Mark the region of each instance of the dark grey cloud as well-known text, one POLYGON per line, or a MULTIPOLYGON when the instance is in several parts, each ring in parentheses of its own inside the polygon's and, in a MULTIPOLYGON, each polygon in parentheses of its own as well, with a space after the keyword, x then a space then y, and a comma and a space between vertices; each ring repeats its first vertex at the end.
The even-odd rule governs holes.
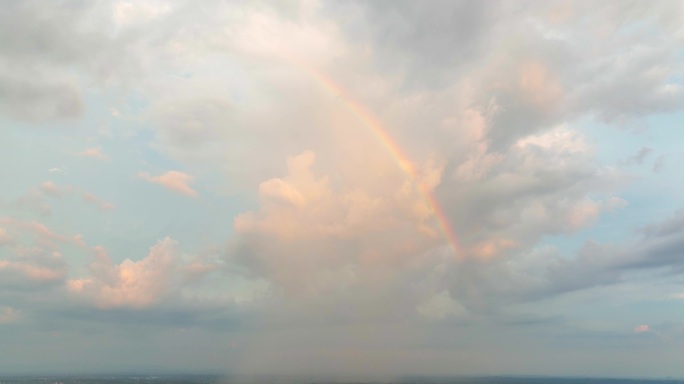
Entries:
POLYGON ((660 172, 662 170, 666 163, 667 155, 660 155, 654 162, 652 167, 652 171, 656 173, 660 172))
POLYGON ((35 316, 35 321, 59 329, 77 328, 81 326, 91 327, 110 326, 116 325, 121 327, 140 328, 144 327, 193 328, 199 327, 216 331, 236 330, 240 328, 254 316, 253 310, 230 302, 206 302, 189 300, 182 302, 170 302, 151 308, 138 309, 132 308, 125 308, 103 309, 80 305, 67 299, 61 306, 46 306, 32 309, 26 313, 35 316), (50 319, 47 322, 41 319, 50 319))
MULTIPOLYGON (((681 3, 664 1, 655 5, 636 2, 544 2, 540 1, 498 2, 457 1, 432 2, 430 6, 408 1, 332 4, 327 16, 345 27, 352 43, 372 45, 374 58, 381 68, 390 68, 401 73, 406 84, 433 91, 450 87, 477 86, 476 97, 465 106, 486 110, 493 100, 498 110, 492 114, 488 134, 491 151, 503 151, 520 137, 541 131, 561 122, 588 115, 605 122, 621 125, 654 113, 666 113, 681 109, 684 104, 681 84, 674 80, 682 70, 678 60, 680 26, 675 15, 681 12, 681 3)), ((415 92, 415 87, 409 87, 406 92, 415 92)))
POLYGON ((635 155, 631 156, 622 162, 627 165, 636 164, 641 165, 644 161, 653 151, 653 149, 648 147, 642 147, 635 155))
POLYGON ((0 101, 2 101, 2 112, 13 118, 34 122, 55 119, 70 119, 80 116, 83 110, 80 90, 74 79, 60 78, 60 74, 56 73, 48 74, 23 71, 19 70, 9 74, 7 70, 0 74, 0 101))
POLYGON ((684 230, 684 211, 680 210, 671 217, 660 222, 653 223, 642 227, 637 231, 648 239, 653 238, 660 238, 673 236, 684 230))
POLYGON ((350 37, 352 43, 373 45, 375 58, 380 69, 387 69, 406 73, 409 81, 420 87, 426 84, 439 87, 444 76, 453 77, 467 69, 471 69, 487 49, 492 30, 504 12, 501 8, 506 8, 505 4, 494 1, 484 2, 467 0, 435 1, 428 6, 410 1, 374 2, 329 2, 324 9, 327 16, 337 20, 350 37))
POLYGON ((115 19, 115 2, 110 2, 62 1, 47 3, 31 1, 7 1, 0 12, 0 99, 3 113, 10 117, 31 122, 72 119, 82 116, 84 107, 83 90, 85 86, 111 86, 128 85, 144 71, 144 64, 156 56, 155 52, 142 47, 144 41, 154 39, 155 33, 149 34, 138 29, 120 28, 115 19), (146 58, 144 51, 150 54, 146 58))
POLYGON ((1 26, 0 42, 5 60, 10 60, 14 63, 24 63, 32 65, 49 64, 76 64, 89 60, 94 52, 99 51, 107 32, 105 28, 111 26, 111 20, 107 12, 108 6, 99 6, 86 1, 60 1, 47 4, 37 1, 17 1, 9 0, 0 12, 1 26))
POLYGON ((100 31, 101 21, 86 18, 90 7, 86 2, 65 3, 61 2, 47 4, 31 1, 8 1, 0 11, 0 51, 2 55, 0 62, 0 98, 5 113, 12 117, 30 121, 72 118, 79 116, 82 112, 81 91, 74 76, 69 74, 71 70, 81 66, 104 45, 102 40, 97 37, 105 31, 100 31), (84 20, 91 25, 84 25, 84 20))
POLYGON ((596 164, 589 145, 582 136, 563 128, 539 136, 533 137, 503 153, 490 154, 481 151, 462 157, 458 167, 451 169, 435 192, 447 211, 457 234, 463 238, 464 245, 488 238, 501 238, 511 242, 512 253, 518 252, 523 244, 535 244, 543 235, 570 233, 593 222, 603 212, 620 209, 626 202, 612 195, 622 176, 607 168, 596 164), (601 194, 590 198, 589 193, 601 194))
POLYGON ((472 260, 452 265, 447 280, 451 295, 476 313, 501 313, 507 306, 517 303, 542 300, 574 292, 627 283, 637 284, 639 280, 636 276, 641 272, 651 272, 663 279, 681 276, 684 271, 684 212, 679 211, 670 218, 639 229, 640 237, 625 244, 606 244, 589 241, 571 258, 557 255, 553 249, 543 249, 534 251, 525 256, 520 255, 502 260, 472 260))

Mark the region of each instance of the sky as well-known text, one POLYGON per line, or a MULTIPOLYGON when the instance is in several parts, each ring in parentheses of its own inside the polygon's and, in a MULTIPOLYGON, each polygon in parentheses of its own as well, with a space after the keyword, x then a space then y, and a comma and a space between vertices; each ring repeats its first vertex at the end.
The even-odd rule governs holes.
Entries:
POLYGON ((530 374, 592 376, 684 377, 684 173, 684 3, 677 1, 314 1, 68 1, 6 0, 0 14, 0 373, 158 372, 305 375, 389 379, 411 374, 452 375, 530 374))

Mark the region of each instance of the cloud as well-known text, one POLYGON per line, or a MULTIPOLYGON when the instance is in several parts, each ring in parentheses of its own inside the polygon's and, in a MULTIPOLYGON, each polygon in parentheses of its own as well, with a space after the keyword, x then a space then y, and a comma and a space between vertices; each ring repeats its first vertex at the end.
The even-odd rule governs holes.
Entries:
POLYGON ((14 118, 31 121, 70 119, 80 116, 83 110, 81 90, 75 76, 69 74, 69 65, 87 57, 87 53, 102 34, 93 26, 83 22, 89 7, 78 6, 65 8, 53 7, 43 8, 39 3, 30 1, 9 5, 0 16, 2 36, 15 35, 23 38, 2 41, 3 51, 3 58, 0 62, 0 94, 5 101, 2 112, 14 118), (75 20, 79 26, 74 25, 64 28, 64 20, 75 20), (44 28, 37 29, 33 27, 40 23, 44 28))
MULTIPOLYGON (((595 118, 622 126, 631 121, 638 121, 653 113, 677 111, 683 108, 680 85, 676 79, 681 67, 674 54, 679 44, 675 38, 663 38, 629 31, 630 26, 644 23, 677 33, 680 28, 668 14, 681 6, 674 3, 663 3, 661 7, 643 7, 639 4, 607 3, 601 5, 573 4, 563 22, 552 16, 558 7, 543 3, 527 4, 521 12, 521 5, 493 1, 481 5, 465 2, 441 2, 428 10, 417 10, 413 5, 402 2, 388 10, 383 5, 352 2, 332 9, 349 13, 361 21, 342 24, 349 40, 371 42, 370 60, 384 69, 388 66, 400 72, 395 75, 402 80, 395 90, 420 96, 433 115, 439 110, 442 115, 471 108, 488 115, 489 125, 486 134, 490 151, 499 152, 524 137, 582 117, 595 118), (440 109, 439 93, 450 105, 440 109), (463 17, 469 20, 462 23, 449 23, 463 17), (591 27, 574 29, 578 22, 591 27), (611 39, 596 38, 600 32, 611 39), (426 54, 415 55, 422 49, 426 54), (467 58, 459 55, 468 51, 467 58), (429 63, 421 62, 431 56, 429 63)), ((428 116, 411 124, 416 126, 428 116)))
POLYGON ((5 255, 0 262, 0 285, 3 289, 12 290, 27 290, 44 289, 58 284, 66 278, 67 270, 66 261, 61 252, 61 248, 66 245, 85 246, 80 235, 69 236, 56 233, 43 224, 35 221, 25 221, 5 217, 0 219, 0 225, 2 229, 0 233, 0 246, 6 248, 5 255))
POLYGON ((100 148, 96 147, 91 147, 93 148, 88 148, 81 152, 76 153, 75 156, 82 157, 84 157, 96 159, 102 161, 107 161, 111 158, 109 156, 102 152, 100 148))
POLYGON ((113 4, 113 19, 117 24, 122 25, 149 21, 169 11, 169 4, 153 1, 134 2, 120 1, 113 4))
POLYGON ((85 245, 80 234, 74 235, 66 235, 57 233, 44 224, 33 220, 23 220, 11 217, 0 217, 0 225, 2 225, 8 233, 16 232, 20 233, 24 233, 32 235, 34 240, 41 245, 47 248, 54 249, 61 243, 73 244, 84 248, 85 245))
POLYGON ((48 172, 53 173, 66 173, 66 167, 62 166, 60 167, 54 167, 49 169, 48 172))
POLYGON ((313 152, 305 152, 288 159, 288 175, 282 178, 273 178, 262 183, 259 188, 260 210, 243 214, 235 218, 234 227, 242 240, 240 253, 233 260, 246 265, 255 273, 274 282, 289 294, 317 299, 326 295, 354 292, 367 284, 379 283, 413 264, 411 259, 443 239, 439 238, 435 220, 426 205, 425 197, 418 193, 414 182, 396 180, 396 191, 390 196, 374 196, 358 189, 334 188, 334 181, 328 177, 318 176, 312 171, 317 157, 313 152))
POLYGON ((676 235, 684 230, 684 211, 679 210, 670 217, 657 222, 648 224, 637 229, 637 231, 643 235, 648 239, 667 237, 676 235))
MULTIPOLYGON (((527 10, 528 19, 518 17, 516 6, 478 4, 444 3, 423 11, 403 2, 390 12, 396 19, 382 19, 383 6, 352 3, 350 12, 359 12, 360 33, 371 33, 354 37, 345 27, 328 29, 336 20, 317 21, 299 7, 300 24, 281 22, 277 11, 265 14, 255 10, 240 28, 241 34, 223 33, 220 44, 261 69, 246 81, 271 90, 267 95, 212 70, 220 63, 207 63, 207 71, 168 87, 194 87, 180 99, 161 94, 155 110, 158 123, 157 142, 163 152, 184 163, 211 165, 230 175, 241 175, 227 159, 250 159, 249 176, 259 177, 260 209, 236 217, 235 228, 243 241, 237 259, 258 275, 300 292, 354 291, 384 274, 404 274, 401 266, 383 266, 365 276, 368 259, 385 257, 425 266, 443 263, 437 256, 445 246, 429 210, 408 182, 406 199, 398 203, 405 176, 392 160, 374 161, 386 155, 351 116, 301 70, 293 70, 277 55, 288 48, 278 42, 287 35, 300 59, 343 85, 349 94, 373 111, 416 164, 425 164, 429 155, 441 166, 435 192, 454 227, 467 257, 489 255, 490 261, 449 265, 442 285, 428 288, 411 301, 412 308, 446 289, 455 302, 476 306, 474 298, 490 291, 506 300, 516 300, 494 286, 497 273, 511 273, 498 263, 523 257, 548 235, 570 234, 589 228, 603 216, 628 205, 616 192, 623 181, 619 172, 596 161, 593 145, 572 122, 586 116, 618 120, 634 112, 610 106, 610 112, 600 111, 603 88, 590 76, 598 62, 625 59, 629 54, 621 50, 611 51, 611 56, 601 56, 602 47, 585 48, 597 41, 590 31, 569 31, 556 21, 546 19, 547 6, 537 5, 527 10), (403 251, 382 242, 383 232, 373 225, 376 216, 388 222, 386 229, 400 228, 397 237, 409 239, 403 251), (306 167, 305 156, 297 160, 306 171, 280 171, 281 158, 313 148, 316 160, 306 167), (208 83, 234 85, 235 97, 213 94, 208 83), (304 44, 311 35, 321 35, 322 48, 311 53, 304 44), (398 180, 369 182, 365 178, 380 178, 374 169, 388 170, 398 180), (290 100, 286 111, 271 101, 275 94, 290 100), (270 113, 250 114, 253 105, 261 105, 270 113), (496 28, 470 20, 498 20, 496 28), (242 153, 254 143, 264 144, 254 153, 242 153), (264 24, 271 30, 276 38, 264 38, 264 24), (459 25, 445 21, 466 17, 469 21, 459 25), (519 43, 516 49, 502 43, 510 38, 519 43), (395 71, 377 73, 378 66, 392 67, 395 71), (443 20, 436 23, 415 21, 421 18, 443 20), (361 219, 346 221, 347 211, 361 219), (260 28, 249 28, 253 20, 260 20, 260 28), (414 25, 427 25, 426 29, 401 28, 414 25), (415 57, 415 51, 426 51, 426 56, 415 57)), ((644 84, 644 93, 629 92, 635 103, 650 103, 640 98, 669 79, 654 77, 644 84)), ((183 52, 204 53, 184 39, 183 52)), ((585 22, 601 26, 604 15, 585 22)), ((409 278, 392 284, 412 284, 409 278)), ((232 62, 238 72, 245 68, 232 62)), ((332 8, 312 8, 326 12, 332 8)), ((620 16, 608 13, 611 20, 620 16)))
POLYGON ((650 332, 650 330, 649 326, 644 324, 645 325, 639 325, 637 326, 633 329, 634 333, 640 334, 641 333, 646 333, 650 332))
POLYGON ((653 172, 657 173, 661 171, 665 165, 667 156, 663 155, 662 155, 657 158, 653 164, 652 169, 653 172))
MULTIPOLYGON (((587 273, 581 270, 559 277, 557 284, 544 284, 545 279, 555 278, 557 258, 551 255, 541 263, 542 276, 530 275, 527 268, 538 268, 535 264, 516 263, 547 235, 572 233, 590 227, 602 215, 624 208, 628 202, 613 194, 622 176, 610 167, 598 165, 594 157, 594 148, 580 131, 567 124, 520 137, 506 146, 493 148, 487 134, 497 122, 491 117, 500 112, 495 105, 486 110, 466 109, 459 114, 452 114, 448 124, 468 134, 453 136, 454 147, 446 166, 438 168, 434 193, 448 217, 461 244, 459 252, 466 260, 457 263, 445 243, 423 196, 413 193, 402 196, 402 190, 411 191, 416 181, 380 179, 357 184, 373 167, 355 168, 353 177, 343 178, 336 169, 344 169, 345 164, 325 162, 326 154, 305 153, 288 159, 288 176, 268 179, 259 186, 260 211, 240 215, 235 220, 235 228, 243 241, 236 260, 300 299, 325 296, 330 303, 343 302, 349 305, 367 305, 371 301, 349 298, 369 286, 387 289, 372 300, 386 301, 391 310, 419 313, 417 307, 425 310, 432 297, 446 291, 455 305, 474 313, 486 312, 506 305, 575 290, 583 284, 592 285, 591 278, 609 284, 614 282, 615 272, 587 273), (358 208, 362 221, 349 222, 342 219, 358 208), (384 243, 385 232, 402 240, 401 245, 384 243), (351 200, 346 185, 359 185, 351 200), (393 304, 400 292, 405 303, 393 304), (409 274, 403 267, 410 265, 417 270, 409 274), (429 282, 419 287, 412 285, 416 280, 429 282), (383 195, 373 196, 371 190, 383 190, 383 195), (319 177, 314 169, 328 171, 319 177)), ((529 74, 529 92, 536 91, 534 77, 529 74)), ((366 308, 358 312, 373 316, 373 311, 366 308)))
POLYGON ((81 197, 83 201, 87 203, 92 204, 102 211, 110 211, 114 209, 114 205, 113 204, 103 200, 100 198, 90 193, 83 193, 81 197))
POLYGON ((52 207, 45 198, 44 194, 39 190, 33 190, 22 196, 13 202, 12 205, 18 207, 18 208, 36 212, 43 216, 48 216, 52 214, 52 207))
POLYGON ((52 205, 50 199, 61 200, 79 194, 81 195, 81 201, 92 205, 103 211, 109 211, 113 209, 114 205, 89 192, 85 191, 80 188, 69 185, 58 185, 51 181, 45 181, 15 201, 10 204, 10 206, 29 210, 37 212, 43 216, 48 216, 52 214, 52 205))
POLYGON ((0 112, 11 118, 31 122, 72 121, 83 115, 85 106, 83 100, 84 87, 96 83, 102 86, 130 85, 146 71, 144 63, 156 56, 157 51, 143 42, 150 33, 136 29, 144 22, 167 11, 170 6, 152 1, 146 2, 122 2, 82 3, 64 7, 53 5, 47 6, 37 1, 31 1, 9 4, 0 15, 0 36, 21 36, 21 38, 1 39, 2 55, 0 62, 0 96, 4 101, 0 112))
POLYGON ((73 188, 69 186, 59 186, 51 181, 46 181, 41 184, 33 188, 26 193, 10 203, 9 206, 12 208, 18 208, 21 210, 33 211, 43 216, 50 216, 52 213, 52 207, 50 199, 55 199, 59 200, 64 196, 68 195, 73 192, 73 188))
MULTIPOLYGON (((428 9, 418 9, 409 2, 400 2, 387 9, 383 5, 350 2, 340 5, 309 3, 292 5, 288 12, 299 15, 298 23, 289 23, 280 8, 243 9, 246 16, 234 28, 210 39, 205 31, 192 31, 173 42, 185 54, 207 57, 206 65, 191 78, 170 78, 164 91, 149 90, 158 126, 156 141, 163 152, 184 163, 200 163, 230 174, 234 179, 254 178, 255 184, 276 173, 279 159, 310 148, 331 147, 325 136, 336 123, 325 97, 306 97, 321 90, 306 72, 308 66, 342 84, 350 94, 382 116, 401 145, 431 147, 438 159, 453 159, 452 167, 459 166, 462 143, 459 126, 445 127, 445 121, 456 121, 466 109, 480 113, 488 123, 483 133, 488 153, 504 152, 518 140, 588 116, 619 123, 655 112, 677 110, 680 98, 676 94, 655 97, 659 88, 676 87, 672 79, 678 68, 675 56, 659 57, 678 44, 673 39, 644 35, 628 35, 645 46, 656 45, 660 49, 640 51, 641 65, 633 62, 635 56, 619 38, 597 39, 596 34, 603 28, 615 28, 635 20, 636 14, 644 14, 647 22, 658 26, 673 4, 646 8, 636 4, 572 5, 561 23, 554 15, 558 10, 542 3, 525 6, 526 18, 520 18, 520 6, 498 2, 483 4, 464 2, 441 2, 428 9), (205 56, 219 47, 243 59, 227 63, 205 56), (247 61, 261 68, 237 79, 218 70, 228 65, 237 73, 244 73, 247 61), (642 76, 646 67, 654 70, 639 86, 632 84, 633 76, 642 76), (275 97, 287 97, 289 103, 286 111, 271 102, 275 97), (235 90, 233 97, 217 91, 211 84, 235 90), (258 144, 266 147, 248 154, 242 148, 258 144), (262 110, 242 107, 260 103, 269 113, 252 113, 262 110), (358 21, 347 25, 337 16, 346 14, 358 21), (299 68, 287 61, 290 55, 305 63, 299 68), (237 165, 246 160, 253 165, 248 173, 237 165), (578 22, 592 26, 581 30, 570 27, 578 22), (608 69, 614 64, 624 68, 624 73, 608 69), (633 109, 623 103, 644 106, 633 109), (197 41, 213 42, 199 47, 197 41), (609 81, 600 73, 610 72, 609 81), (393 66, 397 72, 383 70, 393 66)), ((212 18, 204 14, 208 31, 219 18, 230 19, 232 15, 216 11, 212 18)), ((677 29, 676 23, 666 23, 662 28, 677 29)), ((186 18, 200 17, 195 13, 189 13, 186 18)), ((417 163, 425 161, 418 155, 417 163)))
MULTIPOLYGON (((152 214, 126 211, 127 203, 107 221, 116 226, 123 217, 130 229, 114 229, 105 247, 94 247, 88 267, 80 267, 79 249, 89 249, 82 238, 62 229, 74 223, 57 216, 44 223, 15 219, 0 221, 2 302, 25 317, 50 329, 107 329, 102 339, 156 324, 191 328, 196 324, 223 331, 242 321, 253 327, 230 335, 255 341, 253 367, 320 367, 322 371, 342 360, 351 370, 363 355, 366 369, 395 371, 409 368, 471 368, 479 361, 508 361, 513 369, 521 359, 537 360, 528 367, 550 369, 542 347, 570 335, 586 335, 573 303, 598 292, 635 289, 658 279, 676 280, 684 270, 682 213, 638 228, 629 239, 612 242, 635 218, 619 210, 645 206, 634 194, 621 194, 628 179, 619 165, 605 162, 604 142, 587 129, 625 128, 682 108, 681 66, 682 4, 667 1, 646 5, 634 2, 584 3, 437 1, 426 7, 414 2, 219 2, 201 6, 186 1, 84 2, 63 7, 31 0, 9 4, 0 11, 0 88, 4 117, 62 130, 78 117, 104 112, 113 125, 141 125, 145 134, 130 136, 134 161, 158 157, 183 169, 198 169, 232 199, 233 225, 221 239, 214 231, 197 237, 152 214), (183 254, 176 242, 166 237, 137 258, 126 252, 132 232, 143 237, 168 231, 185 244, 228 241, 222 260, 183 254), (449 245, 435 211, 447 218, 459 245, 449 245), (534 332, 507 333, 509 328, 534 325, 534 332), (401 166, 409 161, 415 171, 410 176, 401 166), (492 334, 501 348, 490 349, 492 334), (261 312, 239 312, 252 305, 261 312)), ((114 206, 80 186, 67 186, 49 181, 38 185, 19 200, 29 215, 52 213, 52 206, 77 200, 107 212, 114 206)), ((198 197, 192 174, 173 171, 136 175, 184 196, 198 197)), ((629 315, 608 325, 620 332, 571 341, 598 354, 606 339, 628 338, 629 315)), ((653 160, 653 172, 660 170, 666 158, 656 146, 618 155, 633 165, 653 160)), ((199 228, 230 223, 231 218, 216 210, 196 221, 199 228)), ((186 332, 174 328, 172 337, 150 330, 150 337, 173 345, 186 332)), ((77 156, 106 160, 101 148, 91 146, 77 156)), ((104 121, 76 134, 92 139, 104 121)), ((601 312, 601 301, 593 298, 588 313, 601 312)), ((611 135, 619 152, 623 132, 615 130, 611 135)), ((50 168, 56 178, 66 167, 50 168)))
POLYGON ((13 237, 7 233, 7 232, 4 228, 0 228, 0 246, 9 244, 13 241, 13 237))
POLYGON ((329 12, 333 14, 341 14, 361 21, 353 24, 340 23, 352 41, 359 40, 370 41, 374 48, 374 58, 382 69, 388 68, 392 70, 404 72, 413 84, 434 86, 446 76, 445 67, 452 68, 451 75, 457 75, 467 67, 468 57, 472 60, 483 54, 488 47, 491 21, 500 19, 510 7, 501 2, 449 1, 437 1, 430 7, 421 7, 410 1, 396 1, 390 6, 386 4, 369 4, 362 2, 349 2, 331 6, 329 12), (415 28, 419 25, 425 27, 415 28))
MULTIPOLYGON (((676 108, 676 93, 667 74, 676 70, 673 59, 665 53, 672 41, 667 38, 656 41, 658 49, 625 49, 617 41, 596 39, 594 27, 621 25, 644 7, 611 5, 595 6, 606 11, 590 18, 583 5, 572 6, 563 18, 550 17, 551 7, 541 4, 530 5, 522 19, 516 6, 498 3, 444 2, 423 10, 406 1, 388 9, 384 5, 359 3, 343 5, 301 4, 285 8, 240 6, 247 18, 217 35, 210 32, 234 16, 221 7, 210 13, 174 4, 120 2, 107 9, 106 25, 117 25, 119 36, 127 36, 126 44, 102 33, 93 33, 88 43, 110 38, 109 51, 94 50, 94 59, 84 71, 96 68, 111 74, 100 60, 127 46, 132 61, 160 63, 165 70, 147 74, 149 81, 140 83, 142 95, 151 101, 156 125, 155 140, 161 151, 177 160, 218 167, 231 176, 241 172, 229 164, 254 163, 249 172, 259 178, 260 210, 237 217, 236 228, 242 235, 276 239, 335 238, 350 242, 365 230, 373 232, 387 223, 400 227, 420 244, 407 259, 417 259, 441 242, 430 237, 440 232, 420 196, 410 187, 400 202, 404 180, 373 184, 360 179, 377 177, 371 168, 392 169, 392 161, 371 161, 379 146, 350 128, 359 123, 334 101, 329 101, 314 80, 297 67, 289 68, 281 54, 291 48, 304 63, 327 73, 378 115, 416 164, 425 164, 429 154, 441 165, 435 191, 468 254, 487 254, 495 259, 530 250, 545 234, 566 234, 588 227, 603 215, 627 204, 610 190, 620 182, 618 173, 596 164, 591 146, 568 121, 593 113, 610 122, 631 114, 676 108), (318 170, 298 171, 301 178, 275 177, 283 157, 314 147, 318 170), (231 67, 238 73, 252 65, 260 69, 245 76, 225 76, 225 61, 208 57, 214 52, 230 51, 236 58, 231 67), (206 19, 206 30, 178 29, 172 23, 180 11, 186 20, 206 19), (353 27, 335 18, 319 18, 342 10, 359 16, 353 27), (354 161, 370 168, 357 179, 336 176, 341 172, 357 172, 354 161), (194 69, 191 76, 156 76, 179 68, 194 69), (142 23, 156 40, 154 46, 134 29, 142 23), (635 74, 640 80, 639 91, 624 88, 627 79, 635 74), (627 95, 638 108, 627 110, 618 98, 627 95), (613 64, 620 69, 603 80, 597 76, 613 64), (203 67, 189 67, 188 56, 203 60, 203 67), (253 143, 265 143, 264 150, 244 153, 253 143), (278 95, 287 95, 288 108, 278 108, 278 95), (214 90, 216 84, 236 91, 230 95, 214 90), (584 31, 568 27, 580 21, 589 25, 584 31), (287 12, 298 15, 297 23, 288 21, 287 12), (378 68, 393 69, 378 76, 378 68), (174 89, 188 90, 180 98, 174 89), (641 75, 644 68, 653 68, 649 75, 641 75), (508 37, 518 43, 504 45, 508 37), (660 92, 669 86, 673 94, 660 92)), ((140 173, 138 177, 188 196, 197 196, 188 174, 173 170, 159 175, 140 173)), ((54 45, 63 45, 63 57, 48 51, 55 64, 82 62, 83 52, 60 38, 54 45)), ((649 22, 658 23, 665 6, 647 11, 649 22)), ((37 54, 27 45, 16 46, 20 57, 37 54)), ((646 35, 629 37, 644 46, 654 42, 646 35)), ((383 253, 385 245, 372 245, 368 254, 383 253)), ((68 29, 68 34, 82 37, 80 30, 68 29)), ((87 11, 99 15, 102 10, 94 6, 87 11)), ((80 15, 87 10, 77 8, 68 12, 80 15)), ((130 64, 118 62, 118 69, 130 64)))
POLYGON ((447 291, 443 291, 435 295, 425 302, 420 305, 417 309, 418 313, 428 318, 442 320, 448 317, 453 317, 458 316, 462 317, 468 315, 468 311, 464 307, 453 300, 447 291))
POLYGON ((675 276, 684 271, 684 262, 681 258, 681 249, 684 239, 683 212, 678 212, 668 219, 656 222, 639 230, 644 236, 625 243, 600 243, 588 240, 572 258, 563 257, 553 248, 536 249, 528 253, 510 258, 504 263, 471 263, 451 266, 449 270, 452 296, 467 305, 474 305, 481 309, 491 309, 492 306, 545 299, 565 293, 575 292, 631 282, 635 284, 639 283, 631 280, 636 273, 652 272, 659 276, 675 276))
POLYGON ((20 317, 20 311, 14 308, 10 307, 0 307, 0 325, 10 324, 18 321, 20 317))
POLYGON ((150 305, 163 296, 167 294, 173 283, 169 272, 174 268, 177 257, 176 243, 166 238, 150 249, 150 253, 145 259, 135 262, 129 259, 126 260, 119 265, 114 265, 105 250, 98 246, 94 250, 95 261, 89 266, 91 278, 69 280, 67 284, 69 289, 74 292, 92 296, 96 306, 102 308, 122 306, 142 307, 150 305))
MULTIPOLYGON (((38 284, 49 283, 61 280, 65 276, 62 271, 28 262, 22 261, 16 261, 0 260, 0 271, 6 276, 3 285, 7 284, 14 285, 12 281, 18 277, 11 278, 8 276, 12 275, 19 276, 18 279, 25 280, 38 284)), ((57 253, 53 253, 52 257, 59 260, 62 256, 57 253)))
POLYGON ((39 186, 39 190, 45 194, 57 198, 61 198, 63 192, 61 188, 57 187, 52 181, 47 181, 45 182, 39 186))
POLYGON ((9 207, 21 212, 22 211, 34 212, 44 217, 52 215, 52 206, 48 198, 60 199, 63 191, 53 183, 49 181, 47 181, 42 184, 32 189, 23 195, 6 205, 9 207))
POLYGON ((290 239, 309 238, 319 234, 345 238, 353 238, 367 231, 376 231, 390 223, 385 221, 372 222, 388 210, 383 201, 374 199, 359 192, 338 195, 331 189, 329 181, 326 177, 317 178, 311 169, 315 161, 315 153, 305 152, 297 156, 288 159, 288 176, 282 179, 276 178, 263 182, 259 187, 259 194, 263 209, 261 215, 247 214, 239 216, 235 219, 235 228, 241 232, 255 232, 268 233, 277 238, 290 239), (306 216, 298 219, 298 215, 306 216))
POLYGON ((624 161, 624 164, 628 165, 632 164, 636 164, 640 165, 643 163, 647 156, 649 156, 653 151, 653 149, 648 147, 642 147, 636 154, 630 157, 624 161))
POLYGON ((32 78, 29 74, 22 74, 23 71, 12 72, 6 71, 0 66, 0 96, 7 102, 2 105, 2 112, 14 118, 31 121, 38 121, 54 119, 73 119, 82 113, 83 108, 79 89, 72 79, 56 79, 46 74, 32 78), (17 75, 26 77, 16 79, 17 75))
POLYGON ((93 252, 94 260, 89 267, 89 277, 67 280, 67 287, 72 293, 89 301, 98 308, 105 309, 122 307, 137 308, 144 308, 156 305, 162 301, 171 298, 178 297, 181 288, 190 281, 214 271, 217 266, 194 263, 187 263, 182 260, 177 242, 169 238, 165 238, 150 248, 148 255, 144 258, 138 261, 127 259, 119 264, 114 264, 105 249, 101 247, 94 247, 93 252))
MULTIPOLYGON (((500 257, 511 257, 536 243, 546 234, 557 234, 570 233, 590 226, 601 214, 619 209, 627 205, 624 200, 611 194, 612 185, 620 183, 620 175, 610 168, 597 165, 593 159, 593 149, 580 132, 567 126, 559 126, 546 132, 523 137, 505 151, 491 152, 485 135, 473 135, 470 147, 461 152, 453 167, 446 166, 452 173, 444 176, 435 193, 451 220, 452 225, 466 247, 487 248, 486 244, 510 244, 494 253, 500 257)), ((485 118, 472 120, 478 123, 479 130, 486 130, 492 122, 485 118)))
POLYGON ((158 184, 172 191, 191 197, 197 197, 199 194, 188 185, 193 179, 193 177, 185 173, 177 171, 169 171, 157 176, 152 176, 147 173, 143 172, 138 173, 138 178, 145 180, 149 182, 158 184))

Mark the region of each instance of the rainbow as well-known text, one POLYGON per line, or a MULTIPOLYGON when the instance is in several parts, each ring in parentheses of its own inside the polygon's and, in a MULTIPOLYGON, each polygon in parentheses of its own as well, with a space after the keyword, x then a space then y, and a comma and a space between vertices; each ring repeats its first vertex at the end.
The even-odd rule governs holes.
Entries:
POLYGON ((316 81, 343 101, 348 110, 360 120, 366 127, 372 131, 379 141, 397 160, 401 168, 405 172, 411 177, 436 218, 445 237, 450 244, 454 252, 459 256, 463 255, 458 239, 445 213, 429 187, 420 179, 418 171, 408 157, 397 143, 390 135, 388 131, 378 119, 369 111, 352 97, 344 88, 329 77, 318 71, 296 60, 290 60, 313 77, 316 81))

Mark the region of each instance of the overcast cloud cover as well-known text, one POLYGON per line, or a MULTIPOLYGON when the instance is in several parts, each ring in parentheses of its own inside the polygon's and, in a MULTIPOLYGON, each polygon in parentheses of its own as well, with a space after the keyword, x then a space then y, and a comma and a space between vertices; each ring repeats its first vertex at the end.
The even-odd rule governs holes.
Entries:
POLYGON ((684 3, 677 1, 275 1, 7 1, 0 13, 0 372, 211 372, 342 375, 391 379, 404 374, 532 374, 684 377, 684 179, 680 166, 684 160, 684 3), (358 108, 367 111, 399 149, 391 149, 365 121, 358 108), (443 214, 458 241, 450 243, 438 215, 443 214), (399 152, 412 164, 413 174, 402 163, 399 152))

